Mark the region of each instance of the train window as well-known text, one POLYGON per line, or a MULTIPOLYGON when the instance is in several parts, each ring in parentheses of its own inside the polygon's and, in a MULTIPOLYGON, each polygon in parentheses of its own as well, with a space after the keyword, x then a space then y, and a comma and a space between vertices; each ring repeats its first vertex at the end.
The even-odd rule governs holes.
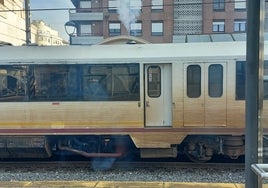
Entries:
POLYGON ((209 66, 208 83, 208 92, 210 97, 221 97, 223 93, 223 69, 222 65, 218 64, 214 64, 209 66))
MULTIPOLYGON (((245 61, 237 61, 236 64, 236 100, 245 100, 245 80, 246 74, 245 69, 246 64, 245 61)), ((268 100, 268 61, 264 61, 264 72, 263 91, 264 99, 268 100)))
POLYGON ((147 72, 148 88, 148 96, 151 97, 157 98, 158 97, 161 95, 161 70, 159 66, 150 66, 147 71, 149 72, 147 72))
POLYGON ((85 74, 84 85, 84 97, 89 100, 98 100, 121 101, 134 101, 139 100, 139 64, 118 64, 116 65, 90 65, 84 70, 85 74))
POLYGON ((264 81, 263 85, 264 95, 264 99, 266 99, 267 101, 268 97, 268 61, 264 61, 264 75, 263 79, 264 81))
POLYGON ((245 75, 246 77, 245 72, 245 61, 237 61, 236 64, 236 100, 245 100, 245 75))
POLYGON ((67 65, 14 65, 0 66, 0 92, 0 101, 136 101, 140 100, 139 77, 139 64, 135 64, 134 64, 85 65, 77 64, 67 65))
POLYGON ((201 93, 201 67, 198 65, 191 65, 187 67, 187 96, 191 98, 196 98, 200 97, 201 93))

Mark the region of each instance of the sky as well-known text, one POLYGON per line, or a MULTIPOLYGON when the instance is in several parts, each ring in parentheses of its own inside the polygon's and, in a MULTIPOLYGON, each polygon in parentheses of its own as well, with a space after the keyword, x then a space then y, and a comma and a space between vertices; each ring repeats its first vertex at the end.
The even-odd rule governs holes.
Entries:
POLYGON ((31 21, 34 20, 42 20, 49 26, 53 29, 58 31, 59 32, 59 36, 68 41, 70 39, 69 38, 65 31, 64 24, 69 21, 69 13, 67 9, 70 8, 74 8, 73 3, 72 5, 71 0, 44 0, 46 1, 40 0, 30 0, 31 16, 31 21), (38 10, 36 9, 65 9, 63 10, 38 10))

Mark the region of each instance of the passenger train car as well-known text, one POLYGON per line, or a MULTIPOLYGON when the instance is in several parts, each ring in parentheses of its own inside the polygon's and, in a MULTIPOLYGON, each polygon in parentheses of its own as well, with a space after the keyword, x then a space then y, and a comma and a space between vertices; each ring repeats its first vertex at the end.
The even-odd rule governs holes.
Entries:
MULTIPOLYGON (((19 47, 6 46, 0 48, 0 158, 50 157, 57 153, 73 153, 87 157, 100 158, 115 158, 124 156, 134 148, 142 158, 154 158, 177 157, 178 153, 185 153, 192 161, 209 161, 214 154, 221 154, 235 159, 244 154, 245 114, 245 72, 246 42, 215 42, 208 43, 161 44, 109 45, 46 47, 29 46, 19 47)), ((264 94, 268 94, 268 86, 265 79, 264 84, 264 94)), ((263 113, 268 113, 266 108, 263 113)))

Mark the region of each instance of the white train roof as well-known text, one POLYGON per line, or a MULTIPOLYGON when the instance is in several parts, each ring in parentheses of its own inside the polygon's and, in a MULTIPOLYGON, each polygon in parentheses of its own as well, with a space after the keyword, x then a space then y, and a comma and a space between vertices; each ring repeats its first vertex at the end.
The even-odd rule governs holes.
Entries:
MULTIPOLYGON (((196 61, 204 59, 228 59, 232 58, 239 59, 245 59, 246 51, 246 42, 216 42, 212 43, 178 43, 156 44, 148 44, 120 45, 122 44, 114 45, 102 45, 80 46, 26 46, 18 47, 10 46, 0 47, 0 63, 3 64, 12 62, 27 63, 45 63, 49 62, 58 63, 67 63, 73 61, 70 63, 97 63, 122 62, 126 61, 133 62, 141 61, 146 62, 158 62, 162 61, 164 62, 178 59, 183 60, 196 61)), ((268 54, 268 45, 265 44, 265 54, 268 54)))

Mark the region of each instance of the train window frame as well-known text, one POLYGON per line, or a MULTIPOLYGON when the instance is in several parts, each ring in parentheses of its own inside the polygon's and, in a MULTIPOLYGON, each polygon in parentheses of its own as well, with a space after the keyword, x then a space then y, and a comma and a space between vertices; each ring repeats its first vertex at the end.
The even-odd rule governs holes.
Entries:
POLYGON ((210 64, 208 68, 208 93, 209 97, 216 98, 218 98, 222 96, 223 94, 223 66, 220 64, 210 64), (213 68, 220 68, 219 70, 211 69, 213 68))
POLYGON ((199 98, 201 96, 202 78, 201 72, 202 70, 200 65, 198 65, 194 64, 196 65, 191 65, 187 66, 186 86, 187 86, 186 91, 188 97, 191 98, 199 98), (197 72, 189 72, 192 71, 196 71, 190 68, 193 68, 191 67, 198 68, 197 72))
POLYGON ((161 77, 161 67, 156 65, 152 65, 147 68, 147 95, 152 98, 159 98, 161 95, 161 77), (158 72, 149 72, 153 69, 158 70, 158 72), (156 76, 152 75, 155 74, 156 76), (157 80, 154 79, 157 78, 157 80))

